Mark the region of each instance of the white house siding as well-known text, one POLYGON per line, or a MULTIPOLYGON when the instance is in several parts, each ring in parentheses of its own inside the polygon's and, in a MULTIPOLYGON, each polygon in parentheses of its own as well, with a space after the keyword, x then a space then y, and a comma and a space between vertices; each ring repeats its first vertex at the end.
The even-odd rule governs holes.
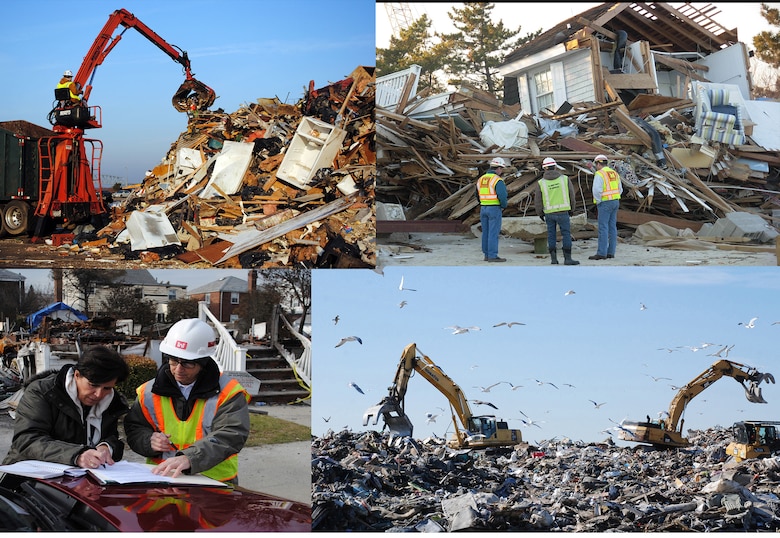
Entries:
MULTIPOLYGON (((565 58, 563 72, 564 71, 566 95, 565 99, 571 103, 580 102, 595 101, 595 96, 593 86, 593 79, 592 66, 590 58, 590 49, 579 50, 565 58)), ((556 102, 557 108, 564 102, 556 102)))

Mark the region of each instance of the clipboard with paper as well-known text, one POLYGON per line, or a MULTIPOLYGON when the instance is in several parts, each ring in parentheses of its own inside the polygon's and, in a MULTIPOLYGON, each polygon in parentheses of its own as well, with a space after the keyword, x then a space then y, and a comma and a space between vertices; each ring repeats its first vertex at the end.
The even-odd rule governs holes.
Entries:
POLYGON ((168 484, 186 486, 228 487, 228 484, 210 478, 200 474, 190 475, 181 475, 177 477, 173 477, 154 474, 152 470, 155 466, 151 464, 131 462, 123 460, 98 469, 89 469, 87 472, 102 485, 168 484))

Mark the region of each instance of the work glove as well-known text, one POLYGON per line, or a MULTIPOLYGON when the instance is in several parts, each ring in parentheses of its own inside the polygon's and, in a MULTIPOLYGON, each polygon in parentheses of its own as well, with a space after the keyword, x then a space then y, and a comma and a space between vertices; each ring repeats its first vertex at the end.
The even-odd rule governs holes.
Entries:
POLYGON ((545 219, 545 215, 543 214, 538 216, 540 217, 540 218, 544 223, 545 219))

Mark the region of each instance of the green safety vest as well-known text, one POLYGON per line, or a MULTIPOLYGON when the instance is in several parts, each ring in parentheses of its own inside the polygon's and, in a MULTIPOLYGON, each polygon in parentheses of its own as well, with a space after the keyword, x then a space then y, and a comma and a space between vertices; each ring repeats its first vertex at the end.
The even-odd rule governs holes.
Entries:
POLYGON ((501 205, 496 192, 496 184, 502 179, 496 173, 487 173, 479 178, 478 183, 479 200, 481 205, 501 205))
POLYGON ((69 90, 70 96, 72 100, 76 100, 77 101, 81 99, 81 98, 78 94, 74 94, 71 90, 70 92, 70 86, 73 82, 71 80, 70 82, 62 83, 57 84, 56 89, 63 88, 68 88, 69 90))
POLYGON ((571 210, 570 194, 568 190, 568 177, 565 175, 561 175, 554 179, 543 179, 539 180, 542 198, 544 214, 571 210))
MULTIPOLYGON (((604 201, 620 199, 620 177, 616 171, 607 166, 605 166, 595 173, 602 176, 603 182, 603 189, 600 201, 604 201)), ((599 201, 594 200, 594 203, 599 201)))
MULTIPOLYGON (((188 419, 183 421, 177 417, 172 399, 152 393, 153 379, 138 387, 136 391, 145 417, 156 429, 171 436, 171 443, 180 450, 190 446, 210 433, 214 417, 220 405, 238 393, 243 393, 248 402, 250 398, 245 389, 232 377, 220 375, 220 393, 210 398, 197 400, 188 419)), ((224 482, 234 479, 238 473, 238 454, 233 455, 200 474, 224 482)), ((160 464, 165 458, 147 458, 147 463, 160 464)), ((163 456, 172 457, 176 451, 170 451, 163 456)))

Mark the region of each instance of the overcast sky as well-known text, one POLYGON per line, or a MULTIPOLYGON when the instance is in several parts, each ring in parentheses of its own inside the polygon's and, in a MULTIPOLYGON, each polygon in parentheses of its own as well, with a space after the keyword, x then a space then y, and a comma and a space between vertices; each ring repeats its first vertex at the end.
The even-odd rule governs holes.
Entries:
MULTIPOLYGON (((527 441, 567 437, 587 442, 602 441, 607 435, 601 431, 615 426, 611 421, 641 420, 667 410, 677 390, 710 367, 718 358, 710 355, 724 346, 734 345, 727 359, 780 376, 775 350, 780 333, 780 315, 776 303, 780 284, 776 267, 390 267, 384 267, 384 277, 371 270, 313 271, 313 376, 317 386, 313 394, 312 427, 314 435, 347 427, 354 431, 381 430, 383 423, 363 427, 363 412, 386 396, 405 345, 413 343, 459 385, 468 398, 492 402, 498 409, 471 404, 473 414, 494 414, 507 420, 510 428, 520 429, 527 441), (455 335, 445 326, 478 326, 480 330, 455 335), (335 347, 341 338, 358 335, 362 340, 335 347), (515 390, 503 383, 484 393, 480 390, 498 381, 521 386, 515 390), (512 321, 526 323, 510 327, 492 325, 512 321), (753 330, 741 325, 758 316, 753 330), (417 291, 399 291, 401 276, 406 287, 417 291), (537 421, 537 425, 525 426, 522 420, 537 421), (348 385, 354 381, 365 395, 348 385)), ((756 419, 775 420, 780 416, 780 386, 762 385, 767 404, 749 403, 736 380, 724 377, 688 404, 683 430, 729 425, 738 420, 756 419)), ((410 379, 405 408, 414 425, 414 437, 422 439, 432 434, 449 437, 453 431, 446 398, 418 374, 410 379), (427 424, 426 413, 439 414, 435 423, 427 424)))
MULTIPOLYGON (((54 88, 67 68, 76 74, 86 53, 114 10, 124 7, 169 43, 188 52, 194 77, 214 89, 218 97, 212 108, 232 113, 242 105, 263 98, 278 97, 283 103, 298 103, 312 79, 316 89, 348 77, 358 65, 375 65, 374 3, 344 0, 265 2, 250 0, 171 0, 159 1, 125 0, 120 3, 86 0, 70 4, 52 0, 4 1, 0 18, 0 69, 4 76, 4 95, 0 109, 0 121, 25 120, 48 128, 47 115, 52 108, 54 88)), ((95 73, 89 105, 102 107, 103 128, 86 131, 88 137, 101 139, 104 146, 102 174, 129 179, 129 183, 141 182, 144 171, 158 165, 187 126, 187 115, 177 112, 170 103, 174 92, 184 80, 182 67, 134 29, 129 28, 95 73)))

